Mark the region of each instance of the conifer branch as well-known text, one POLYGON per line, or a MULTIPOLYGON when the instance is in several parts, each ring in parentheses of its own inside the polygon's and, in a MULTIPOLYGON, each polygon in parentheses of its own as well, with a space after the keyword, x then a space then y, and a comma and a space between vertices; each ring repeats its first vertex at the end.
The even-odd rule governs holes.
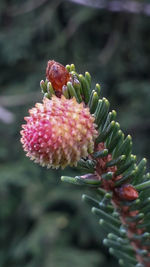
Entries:
MULTIPOLYGON (((115 111, 110 112, 108 99, 100 98, 100 84, 96 86, 96 90, 90 87, 88 76, 91 77, 86 71, 86 76, 76 73, 74 69, 73 75, 75 75, 80 82, 81 90, 80 96, 84 100, 86 105, 89 106, 91 112, 95 118, 99 134, 96 140, 94 153, 90 155, 90 159, 94 159, 96 162, 94 169, 95 185, 93 180, 90 182, 95 186, 103 188, 104 190, 103 194, 99 191, 101 197, 101 201, 89 196, 83 195, 83 200, 93 205, 92 212, 98 216, 100 220, 99 222, 101 227, 107 232, 109 237, 113 235, 116 236, 115 240, 105 239, 103 243, 110 248, 110 253, 117 257, 121 266, 127 265, 128 266, 144 266, 149 267, 150 247, 149 248, 150 240, 149 229, 150 225, 148 221, 150 216, 142 211, 146 208, 147 211, 150 208, 148 199, 149 193, 148 189, 150 186, 149 177, 149 173, 146 174, 146 159, 141 160, 139 164, 137 163, 136 156, 132 154, 132 139, 130 135, 125 138, 119 124, 115 121, 116 115, 115 111), (121 243, 130 244, 128 245, 121 246, 121 243), (142 205, 143 202, 147 203, 146 207, 142 205), (102 184, 98 185, 98 180, 100 180, 102 184), (115 218, 116 212, 119 217, 115 218)), ((83 184, 73 177, 69 180, 76 184, 83 184)), ((84 176, 84 184, 88 185, 88 174, 84 176)), ((70 94, 70 97, 74 96, 78 102, 79 100, 74 92, 74 95, 70 94)), ((88 159, 87 159, 81 167, 88 165, 88 159)), ((62 181, 67 181, 67 178, 62 177, 62 181)), ((69 95, 69 86, 67 84, 68 94, 69 95)), ((71 72, 71 67, 67 66, 71 72)))
POLYGON ((40 84, 44 97, 43 104, 37 103, 34 108, 30 110, 30 117, 26 117, 27 124, 23 126, 21 133, 22 137, 21 141, 25 150, 30 158, 40 165, 55 168, 61 167, 63 168, 68 165, 82 169, 85 173, 84 175, 75 177, 63 176, 62 181, 71 183, 82 186, 92 187, 92 196, 83 195, 82 199, 91 205, 93 214, 98 218, 100 226, 107 234, 103 242, 109 248, 109 252, 117 258, 120 266, 141 266, 150 267, 150 215, 149 211, 150 205, 149 189, 150 185, 150 175, 146 170, 146 159, 144 158, 138 163, 136 157, 132 151, 132 139, 130 135, 125 136, 121 129, 120 125, 116 120, 116 111, 109 111, 110 105, 108 100, 101 96, 101 86, 97 83, 94 89, 91 86, 91 75, 87 72, 83 75, 77 73, 74 64, 64 66, 54 61, 49 61, 46 72, 46 81, 42 80, 40 84))

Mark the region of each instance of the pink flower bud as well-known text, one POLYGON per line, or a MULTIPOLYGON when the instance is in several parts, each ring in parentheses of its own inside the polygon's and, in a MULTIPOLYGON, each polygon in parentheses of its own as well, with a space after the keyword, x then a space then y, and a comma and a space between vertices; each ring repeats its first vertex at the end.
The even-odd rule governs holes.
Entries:
POLYGON ((22 137, 21 142, 25 151, 27 152, 27 156, 31 159, 43 166, 55 168, 61 167, 63 168, 68 165, 72 166, 76 166, 77 162, 82 158, 86 158, 88 154, 93 152, 94 146, 94 141, 98 134, 95 128, 94 117, 90 114, 89 109, 84 107, 82 103, 77 103, 75 98, 67 99, 63 96, 60 98, 53 96, 51 100, 44 98, 43 103, 37 103, 33 109, 29 110, 30 116, 24 119, 28 122, 22 126, 23 130, 21 132, 22 137))

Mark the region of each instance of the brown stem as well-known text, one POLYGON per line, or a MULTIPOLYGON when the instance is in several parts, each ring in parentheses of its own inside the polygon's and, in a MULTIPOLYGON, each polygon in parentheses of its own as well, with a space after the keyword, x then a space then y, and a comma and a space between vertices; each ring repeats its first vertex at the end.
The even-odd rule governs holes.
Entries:
MULTIPOLYGON (((127 231, 127 235, 130 241, 130 243, 133 248, 134 249, 137 261, 141 263, 146 267, 150 267, 150 262, 146 262, 144 256, 138 254, 137 251, 138 249, 142 250, 146 250, 148 251, 148 255, 146 256, 150 256, 150 251, 148 247, 142 244, 140 239, 135 239, 134 235, 140 235, 144 233, 146 229, 138 229, 137 225, 142 222, 142 219, 134 222, 131 221, 132 217, 136 216, 139 214, 139 210, 131 211, 129 206, 127 206, 123 205, 123 201, 121 200, 126 200, 130 201, 131 199, 134 200, 129 196, 131 195, 126 195, 123 191, 126 185, 127 188, 127 184, 116 188, 115 183, 115 181, 123 177, 121 176, 115 176, 115 173, 117 169, 116 165, 112 167, 108 167, 107 168, 106 163, 110 161, 112 158, 111 154, 110 154, 105 157, 96 159, 97 161, 96 169, 96 173, 102 181, 102 188, 113 193, 112 200, 112 204, 117 210, 120 214, 120 219, 123 225, 126 225, 128 230, 127 231), (102 174, 106 173, 109 172, 113 172, 114 174, 112 179, 110 180, 106 180, 102 179, 102 174)), ((103 144, 105 143, 100 143, 95 147, 95 151, 100 151, 107 147, 103 144)), ((135 190, 133 186, 132 185, 128 185, 128 189, 132 191, 135 190)))

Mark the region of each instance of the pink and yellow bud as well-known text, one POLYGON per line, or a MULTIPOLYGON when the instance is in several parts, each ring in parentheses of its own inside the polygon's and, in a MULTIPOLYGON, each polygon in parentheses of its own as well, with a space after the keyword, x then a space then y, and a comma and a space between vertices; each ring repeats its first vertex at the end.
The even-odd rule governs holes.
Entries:
POLYGON ((37 103, 33 109, 29 110, 30 116, 25 118, 27 123, 22 126, 23 130, 21 132, 21 140, 23 147, 26 152, 28 157, 43 166, 55 168, 61 167, 63 168, 68 165, 72 166, 76 166, 78 161, 82 158, 86 158, 89 154, 93 152, 95 139, 97 136, 97 130, 95 129, 94 118, 90 113, 88 108, 84 107, 83 103, 77 103, 75 98, 67 99, 63 96, 60 98, 53 96, 51 100, 44 98, 43 103, 37 103))

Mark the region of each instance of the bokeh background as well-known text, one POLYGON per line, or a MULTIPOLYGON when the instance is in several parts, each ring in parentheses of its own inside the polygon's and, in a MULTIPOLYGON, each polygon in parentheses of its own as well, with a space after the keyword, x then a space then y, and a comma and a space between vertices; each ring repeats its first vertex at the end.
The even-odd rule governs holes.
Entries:
POLYGON ((117 110, 118 118, 124 132, 132 134, 134 144, 133 149, 139 160, 143 156, 150 160, 150 144, 149 140, 150 128, 150 1, 127 1, 75 0, 71 1, 49 0, 0 0, 0 267, 85 267, 118 266, 117 262, 110 256, 102 244, 104 233, 99 227, 97 219, 91 215, 90 208, 85 204, 81 202, 81 195, 86 189, 66 184, 60 182, 60 175, 77 175, 77 170, 68 168, 63 171, 48 170, 38 166, 26 158, 20 143, 20 131, 24 116, 26 116, 29 108, 42 99, 39 83, 41 79, 45 79, 45 70, 48 59, 53 59, 65 65, 74 63, 80 73, 87 71, 91 72, 93 88, 95 82, 100 82, 102 87, 102 95, 108 98, 111 103, 111 108, 117 110))

